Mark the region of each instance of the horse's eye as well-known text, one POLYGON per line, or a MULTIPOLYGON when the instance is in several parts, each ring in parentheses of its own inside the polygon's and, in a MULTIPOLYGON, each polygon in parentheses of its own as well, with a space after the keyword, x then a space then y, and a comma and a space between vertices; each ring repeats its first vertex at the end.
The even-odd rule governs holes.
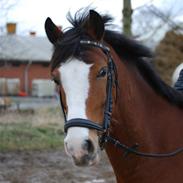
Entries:
POLYGON ((101 69, 97 75, 97 78, 105 77, 107 73, 107 67, 105 67, 101 68, 101 69))

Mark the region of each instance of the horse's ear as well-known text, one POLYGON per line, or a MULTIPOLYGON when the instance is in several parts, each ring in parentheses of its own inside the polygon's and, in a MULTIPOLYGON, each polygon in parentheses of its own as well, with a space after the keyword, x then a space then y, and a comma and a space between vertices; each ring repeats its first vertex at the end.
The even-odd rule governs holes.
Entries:
POLYGON ((56 43, 59 37, 61 37, 62 33, 63 34, 61 30, 61 29, 58 28, 52 21, 49 17, 48 17, 45 22, 45 28, 46 34, 50 42, 54 44, 56 43))
POLYGON ((102 18, 96 11, 92 10, 90 10, 88 18, 86 22, 85 22, 83 27, 84 27, 89 35, 93 37, 97 40, 99 41, 103 38, 104 32, 104 22, 102 18))

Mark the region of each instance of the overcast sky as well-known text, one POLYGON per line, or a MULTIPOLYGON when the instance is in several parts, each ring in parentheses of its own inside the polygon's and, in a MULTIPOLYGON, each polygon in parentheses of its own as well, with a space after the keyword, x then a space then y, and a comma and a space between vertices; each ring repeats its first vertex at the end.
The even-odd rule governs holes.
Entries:
MULTIPOLYGON (((62 25, 64 29, 69 26, 69 25, 66 19, 66 15, 69 10, 72 14, 81 8, 90 5, 100 12, 104 13, 108 13, 112 15, 115 19, 115 23, 121 26, 122 12, 122 0, 19 0, 15 7, 11 9, 7 16, 5 21, 14 22, 18 22, 18 34, 28 34, 29 31, 36 31, 38 36, 45 36, 44 29, 44 23, 45 19, 49 16, 58 25, 62 25)), ((157 6, 163 9, 168 8, 170 4, 174 3, 176 1, 177 7, 183 6, 183 0, 136 0, 132 0, 132 4, 133 8, 137 8, 147 3, 152 3, 157 6)))

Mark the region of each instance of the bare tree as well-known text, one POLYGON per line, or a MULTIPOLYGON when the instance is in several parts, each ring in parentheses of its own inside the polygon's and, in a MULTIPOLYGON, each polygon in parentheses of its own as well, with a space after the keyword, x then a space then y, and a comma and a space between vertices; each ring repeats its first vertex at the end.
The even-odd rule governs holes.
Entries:
POLYGON ((135 30, 135 34, 134 36, 144 41, 152 41, 156 36, 161 34, 162 30, 170 30, 183 31, 183 20, 182 22, 177 20, 177 17, 179 17, 182 15, 183 15, 182 11, 183 9, 180 8, 179 10, 175 11, 175 9, 173 5, 170 5, 169 8, 164 9, 166 10, 162 10, 158 8, 152 4, 146 4, 134 10, 134 18, 135 20, 133 25, 135 30))
POLYGON ((14 8, 16 4, 17 4, 19 0, 0 0, 0 34, 4 33, 5 31, 5 23, 7 20, 8 13, 10 12, 10 9, 11 11, 13 7, 14 8))

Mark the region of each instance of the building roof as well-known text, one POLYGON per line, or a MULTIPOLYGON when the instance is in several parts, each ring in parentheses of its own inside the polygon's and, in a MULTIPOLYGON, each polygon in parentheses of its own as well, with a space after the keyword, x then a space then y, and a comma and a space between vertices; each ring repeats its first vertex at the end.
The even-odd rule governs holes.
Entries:
POLYGON ((31 61, 36 62, 34 61, 41 62, 49 62, 51 57, 53 48, 51 43, 50 43, 46 37, 28 36, 21 36, 14 34, 8 34, 6 35, 0 36, 0 60, 16 61, 20 61, 24 62, 31 61))

